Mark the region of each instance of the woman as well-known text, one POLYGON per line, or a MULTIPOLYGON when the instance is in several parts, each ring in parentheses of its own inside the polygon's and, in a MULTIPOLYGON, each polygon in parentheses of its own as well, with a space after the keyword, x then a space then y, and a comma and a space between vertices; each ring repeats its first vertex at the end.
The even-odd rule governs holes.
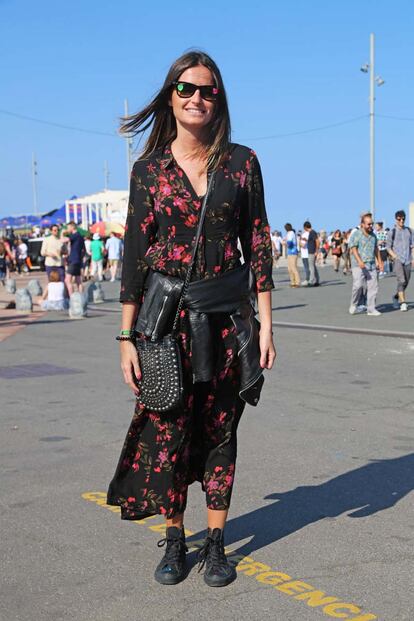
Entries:
POLYGON ((288 267, 288 271, 290 279, 290 287, 296 288, 300 286, 300 278, 299 273, 297 268, 298 256, 298 249, 296 232, 295 231, 290 223, 286 223, 284 227, 286 232, 286 235, 284 241, 286 248, 288 267))
POLYGON ((342 243, 343 245, 343 238, 339 229, 337 229, 334 234, 331 240, 331 252, 333 257, 334 263, 334 271, 339 272, 340 262, 343 252, 342 243))
MULTIPOLYGON (((240 237, 243 254, 255 277, 260 321, 260 367, 271 369, 276 355, 271 329, 272 249, 263 198, 263 190, 259 162, 250 149, 229 142, 230 123, 224 86, 218 67, 207 54, 191 51, 178 59, 171 67, 161 90, 143 111, 125 120, 123 131, 136 134, 153 125, 141 158, 133 166, 125 238, 121 288, 122 316, 122 336, 134 328, 143 297, 144 281, 150 269, 184 279, 191 254, 202 198, 206 194, 208 172, 216 171, 214 188, 209 198, 202 238, 197 252, 193 280, 208 282, 228 274, 240 265, 237 242, 240 237)), ((236 460, 236 429, 245 404, 239 396, 241 359, 237 357, 236 328, 228 313, 216 313, 207 315, 210 334, 207 355, 213 362, 207 381, 192 381, 199 371, 197 360, 198 339, 194 337, 191 312, 185 306, 180 315, 179 345, 181 349, 185 389, 184 406, 180 411, 161 413, 147 410, 138 402, 108 494, 108 503, 121 506, 121 518, 135 520, 161 513, 166 517, 166 552, 155 572, 155 579, 162 584, 176 584, 186 576, 184 522, 188 485, 198 479, 206 493, 208 534, 199 559, 206 568, 203 579, 210 586, 226 586, 237 575, 224 554, 223 532, 230 503, 236 460)), ((140 379, 140 369, 133 341, 120 340, 121 365, 125 381, 138 397, 135 377, 140 379)))

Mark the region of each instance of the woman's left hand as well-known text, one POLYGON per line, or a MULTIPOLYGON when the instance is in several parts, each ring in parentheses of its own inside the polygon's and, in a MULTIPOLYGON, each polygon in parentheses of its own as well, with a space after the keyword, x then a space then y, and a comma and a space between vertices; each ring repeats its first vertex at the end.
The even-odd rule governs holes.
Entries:
POLYGON ((261 329, 260 332, 259 344, 260 346, 260 366, 263 368, 270 369, 272 368, 277 355, 275 347, 273 341, 272 334, 271 330, 267 331, 261 329))

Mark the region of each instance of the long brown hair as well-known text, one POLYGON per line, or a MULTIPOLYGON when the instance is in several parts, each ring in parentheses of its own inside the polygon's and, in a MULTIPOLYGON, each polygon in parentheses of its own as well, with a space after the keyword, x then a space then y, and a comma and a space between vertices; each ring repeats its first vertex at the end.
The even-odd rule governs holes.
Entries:
POLYGON ((176 138, 177 132, 176 122, 172 108, 168 104, 173 82, 179 79, 184 71, 195 66, 201 65, 210 70, 219 93, 214 110, 213 117, 209 125, 208 141, 206 151, 208 166, 213 169, 217 167, 228 152, 229 148, 231 129, 227 99, 221 74, 219 68, 210 56, 203 52, 196 50, 185 53, 173 63, 168 72, 162 87, 149 104, 137 114, 122 118, 123 122, 120 128, 121 133, 129 135, 137 135, 142 133, 152 126, 151 130, 140 157, 144 159, 154 153, 157 149, 166 147, 176 138))

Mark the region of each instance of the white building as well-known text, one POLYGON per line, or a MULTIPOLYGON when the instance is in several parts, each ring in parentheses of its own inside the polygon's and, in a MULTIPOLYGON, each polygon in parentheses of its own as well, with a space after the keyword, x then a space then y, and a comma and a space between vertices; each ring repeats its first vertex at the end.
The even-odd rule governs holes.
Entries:
POLYGON ((65 201, 66 215, 66 222, 73 221, 86 229, 92 224, 99 221, 110 222, 115 222, 124 224, 127 216, 128 200, 129 195, 128 191, 106 190, 100 192, 71 200, 65 201))
POLYGON ((409 209, 408 226, 413 229, 414 227, 414 202, 410 202, 409 207, 409 209))

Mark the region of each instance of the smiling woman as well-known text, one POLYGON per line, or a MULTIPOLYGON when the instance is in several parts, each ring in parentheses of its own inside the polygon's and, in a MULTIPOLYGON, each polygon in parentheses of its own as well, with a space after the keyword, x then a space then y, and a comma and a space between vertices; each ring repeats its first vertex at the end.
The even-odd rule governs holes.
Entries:
MULTIPOLYGON (((159 513, 166 517, 166 552, 155 572, 155 579, 162 584, 176 584, 186 577, 186 549, 183 522, 189 483, 199 480, 206 495, 208 535, 199 555, 201 568, 206 565, 204 580, 210 586, 225 586, 235 579, 236 572, 225 556, 223 533, 232 494, 237 450, 237 427, 246 402, 257 406, 263 381, 263 369, 272 367, 276 355, 271 330, 272 251, 259 162, 251 148, 230 143, 230 122, 225 91, 219 69, 210 57, 200 52, 189 52, 173 64, 160 91, 144 110, 124 120, 122 132, 139 133, 152 126, 144 151, 132 170, 120 300, 123 306, 120 340, 121 366, 125 381, 137 397, 137 405, 108 495, 108 504, 120 506, 122 519, 137 520, 159 513), (135 329, 139 332, 139 347, 143 347, 143 338, 155 339, 165 336, 160 327, 179 324, 178 341, 181 358, 184 397, 181 405, 166 412, 147 407, 141 402, 145 391, 145 372, 142 378, 142 396, 136 380, 141 378, 141 370, 135 347, 135 329), (182 282, 189 283, 183 306, 179 306, 170 291, 183 286, 182 282), (261 324, 260 335, 251 302, 252 294, 257 296, 261 324), (244 267, 240 260, 239 242, 243 253, 244 267), (249 287, 249 272, 256 290, 249 287)), ((157 364, 156 373, 160 379, 168 372, 157 364)))

